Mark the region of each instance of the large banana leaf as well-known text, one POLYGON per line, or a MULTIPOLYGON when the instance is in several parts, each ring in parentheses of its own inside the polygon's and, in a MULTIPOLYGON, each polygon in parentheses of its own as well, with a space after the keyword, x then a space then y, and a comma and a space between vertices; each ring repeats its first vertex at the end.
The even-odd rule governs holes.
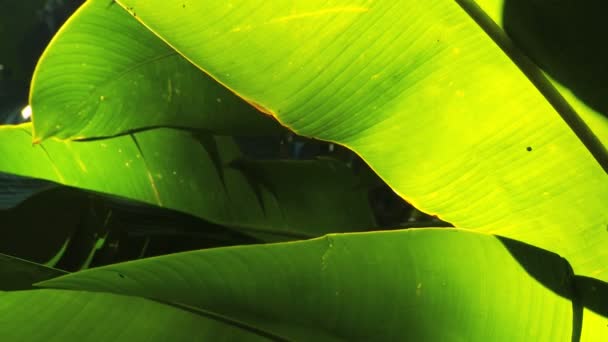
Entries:
MULTIPOLYGON (((236 320, 290 340, 317 341, 334 339, 388 341, 402 340, 425 341, 569 341, 579 333, 581 324, 580 304, 572 290, 573 277, 568 263, 557 255, 515 241, 456 229, 427 228, 402 231, 328 235, 322 238, 300 242, 212 249, 176 254, 92 269, 43 282, 40 286, 66 289, 100 291, 149 297, 190 306, 236 320), (523 257, 527 263, 519 264, 512 255, 523 257)), ((595 329, 598 334, 606 333, 606 327, 601 325, 595 329)))
POLYGON ((54 341, 58 342, 71 341, 140 341, 144 342, 153 341, 244 341, 273 340, 268 337, 234 323, 224 321, 220 318, 209 317, 172 306, 141 298, 122 296, 114 294, 58 290, 32 290, 30 291, 0 292, 0 336, 6 341, 43 342, 54 341))
POLYGON ((160 126, 174 126, 203 129, 222 134, 265 134, 278 132, 279 125, 269 117, 263 115, 203 73, 137 22, 118 6, 108 6, 109 0, 88 1, 72 17, 54 38, 40 60, 33 78, 30 101, 33 109, 35 140, 51 137, 69 138, 109 136, 132 130, 160 126))
POLYGON ((200 135, 195 137, 191 133, 172 129, 156 129, 108 139, 79 142, 62 141, 50 139, 38 145, 31 145, 31 124, 17 126, 0 126, 0 171, 44 179, 76 187, 124 197, 192 214, 216 223, 231 226, 253 234, 262 233, 267 240, 281 240, 322 235, 329 232, 365 230, 374 226, 374 219, 368 202, 367 189, 361 178, 343 163, 332 160, 252 162, 244 160, 231 138, 200 135))
MULTIPOLYGON (((116 0, 133 16, 184 56, 234 92, 300 134, 337 142, 355 150, 399 194, 418 207, 458 226, 506 236, 557 252, 568 258, 577 273, 608 280, 608 210, 608 177, 589 152, 548 102, 508 57, 456 2, 444 0, 417 1, 315 0, 259 2, 242 0, 233 2, 116 0)), ((594 120, 596 133, 605 141, 606 120, 594 120)))
MULTIPOLYGON (((608 134, 608 125, 606 119, 608 112, 605 83, 608 78, 608 71, 605 67, 608 50, 604 44, 597 44, 604 34, 600 18, 607 9, 606 2, 593 0, 581 2, 569 0, 547 1, 496 0, 481 0, 477 1, 491 19, 507 32, 525 54, 533 59, 547 74, 546 76, 582 117, 595 131, 606 145, 608 134)), ((584 313, 587 322, 596 321, 583 327, 582 340, 593 340, 594 332, 590 327, 599 326, 607 321, 608 297, 594 298, 595 286, 579 286, 582 293, 586 293, 592 301, 604 309, 604 315, 599 315, 585 306, 584 313)), ((604 336, 600 340, 605 340, 608 336, 604 336)))

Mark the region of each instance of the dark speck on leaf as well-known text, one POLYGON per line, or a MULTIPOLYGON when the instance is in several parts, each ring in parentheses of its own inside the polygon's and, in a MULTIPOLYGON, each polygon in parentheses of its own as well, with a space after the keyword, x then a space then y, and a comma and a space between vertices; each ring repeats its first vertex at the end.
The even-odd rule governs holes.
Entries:
POLYGON ((526 149, 526 151, 530 152, 531 150, 532 152, 532 147, 528 146, 526 149))
POLYGON ((125 277, 122 273, 118 273, 118 276, 121 278, 125 278, 125 277))
POLYGON ((185 8, 187 6, 184 4, 183 3, 182 8, 185 8))

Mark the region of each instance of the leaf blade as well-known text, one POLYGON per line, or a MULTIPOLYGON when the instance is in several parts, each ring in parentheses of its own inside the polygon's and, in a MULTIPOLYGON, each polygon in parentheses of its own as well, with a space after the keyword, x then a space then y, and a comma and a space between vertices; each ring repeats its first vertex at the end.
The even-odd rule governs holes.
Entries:
POLYGON ((11 340, 48 341, 80 340, 85 341, 113 340, 118 341, 166 341, 167 339, 179 341, 191 341, 194 335, 197 340, 219 336, 225 338, 266 341, 267 339, 243 329, 236 328, 223 322, 142 298, 122 296, 113 294, 57 290, 34 290, 32 291, 0 292, 0 310, 4 317, 0 326, 0 333, 11 340))
POLYGON ((259 113, 204 74, 134 20, 118 6, 107 7, 107 0, 86 2, 61 29, 44 52, 33 75, 30 98, 33 113, 34 139, 38 141, 51 137, 74 139, 105 137, 156 127, 168 127, 196 128, 219 134, 261 135, 278 133, 279 125, 269 118, 259 113))
POLYGON ((213 77, 248 101, 257 103, 297 133, 339 143, 355 150, 401 196, 420 209, 461 227, 503 235, 560 253, 569 259, 577 273, 608 280, 608 251, 603 247, 608 241, 605 229, 608 219, 603 203, 608 202, 608 178, 589 153, 540 93, 498 47, 456 3, 441 1, 372 2, 351 0, 328 3, 320 1, 282 2, 261 5, 243 1, 234 6, 192 3, 185 12, 174 4, 133 0, 119 0, 120 5, 136 9, 138 20, 213 77), (368 11, 338 11, 360 6, 368 11), (182 23, 174 26, 167 13, 182 23), (200 24, 200 18, 209 18, 205 25, 200 24), (237 58, 246 52, 249 59, 237 58))
POLYGON ((573 330, 571 272, 567 263, 557 255, 520 243, 462 230, 425 228, 400 231, 332 235, 302 242, 212 249, 177 254, 99 268, 48 281, 38 285, 54 288, 81 289, 147 296, 199 307, 246 322, 292 339, 319 337, 324 331, 334 337, 348 340, 359 339, 393 340, 407 337, 419 340, 514 340, 569 341, 573 330), (532 261, 524 269, 513 256, 514 251, 532 261))
POLYGON ((363 230, 375 227, 375 221, 368 202, 366 189, 352 186, 360 181, 360 176, 339 161, 323 161, 261 162, 281 200, 277 201, 273 193, 265 189, 254 189, 244 175, 228 166, 231 161, 242 156, 232 138, 211 136, 218 148, 215 153, 190 133, 166 128, 140 132, 115 138, 79 142, 50 139, 38 145, 31 146, 31 124, 18 126, 0 126, 0 171, 48 180, 75 187, 123 197, 191 214, 221 225, 229 226, 254 235, 264 231, 266 240, 291 240, 295 237, 323 235, 335 229, 344 231, 363 230), (319 196, 324 196, 324 201, 319 202, 319 196), (320 184, 317 177, 322 177, 320 184))

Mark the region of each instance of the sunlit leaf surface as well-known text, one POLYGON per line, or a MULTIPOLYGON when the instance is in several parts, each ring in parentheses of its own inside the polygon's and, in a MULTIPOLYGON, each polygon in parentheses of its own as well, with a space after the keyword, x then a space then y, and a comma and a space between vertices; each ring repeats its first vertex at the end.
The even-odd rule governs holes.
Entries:
POLYGON ((506 236, 560 253, 571 262, 576 273, 608 280, 608 210, 608 177, 569 128, 523 74, 455 1, 372 1, 362 0, 320 1, 234 1, 230 2, 119 0, 120 5, 179 52, 226 86, 298 133, 340 143, 351 148, 364 158, 395 191, 422 210, 439 216, 457 226, 506 236))
POLYGON ((116 5, 108 6, 109 1, 99 0, 88 2, 66 23, 47 48, 40 60, 33 78, 30 101, 33 110, 35 139, 39 140, 52 136, 63 138, 75 138, 109 136, 137 129, 164 126, 198 128, 221 134, 261 135, 278 132, 279 125, 268 116, 263 115, 204 74, 138 23, 116 5))

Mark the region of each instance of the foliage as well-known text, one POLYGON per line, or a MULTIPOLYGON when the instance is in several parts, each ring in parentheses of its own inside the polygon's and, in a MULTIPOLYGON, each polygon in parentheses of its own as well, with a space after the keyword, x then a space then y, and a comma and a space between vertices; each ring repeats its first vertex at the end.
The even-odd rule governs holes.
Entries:
MULTIPOLYGON (((155 340, 203 338, 292 340, 604 341, 608 335, 608 180, 605 169, 608 122, 597 84, 586 84, 589 71, 563 57, 553 62, 546 54, 556 46, 517 15, 531 6, 562 33, 559 11, 543 0, 530 5, 508 0, 450 1, 250 1, 215 2, 199 1, 88 0, 59 30, 39 60, 31 84, 32 123, 0 126, 0 172, 50 181, 36 192, 23 185, 29 199, 0 212, 8 244, 3 247, 1 288, 0 311, 13 314, 0 325, 0 334, 15 339, 155 340), (285 140, 293 152, 253 156, 255 142, 285 140), (379 215, 378 189, 403 198, 387 211, 396 215, 379 215), (48 237, 35 246, 24 232, 48 237), (316 148, 310 158, 293 160, 306 148, 316 148), (42 220, 28 219, 29 212, 45 213, 42 220)), ((594 51, 580 45, 575 62, 594 51)))

